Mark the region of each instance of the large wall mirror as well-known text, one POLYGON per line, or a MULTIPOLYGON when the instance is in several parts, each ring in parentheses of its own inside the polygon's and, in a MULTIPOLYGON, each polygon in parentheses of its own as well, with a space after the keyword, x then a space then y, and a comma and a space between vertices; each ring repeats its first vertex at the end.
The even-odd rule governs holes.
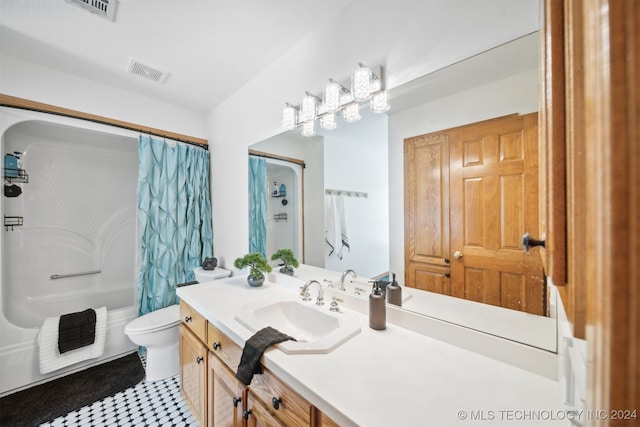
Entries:
MULTIPOLYGON (((406 220, 405 203, 404 148, 406 139, 513 114, 526 115, 538 112, 539 51, 539 33, 533 33, 467 59, 390 90, 391 110, 381 115, 362 110, 362 119, 355 123, 338 122, 337 130, 319 131, 317 137, 301 137, 299 130, 290 131, 250 146, 250 152, 281 158, 297 159, 304 162, 304 179, 299 193, 303 200, 303 225, 298 233, 304 237, 296 255, 307 264, 341 272, 352 268, 360 277, 373 278, 394 272, 401 285, 412 285, 405 282, 405 232, 406 220), (329 237, 331 247, 327 241, 326 228, 332 214, 346 231, 346 246, 337 238, 329 237)), ((544 290, 544 314, 536 315, 507 308, 497 307, 407 287, 413 298, 403 305, 405 309, 551 351, 556 352, 555 291, 546 289, 546 284, 544 290)), ((276 211, 270 213, 270 218, 278 218, 277 214, 295 215, 295 203, 288 207, 275 202, 276 211)), ((281 233, 279 225, 267 226, 267 237, 281 233)), ((270 186, 279 178, 267 177, 270 186)))

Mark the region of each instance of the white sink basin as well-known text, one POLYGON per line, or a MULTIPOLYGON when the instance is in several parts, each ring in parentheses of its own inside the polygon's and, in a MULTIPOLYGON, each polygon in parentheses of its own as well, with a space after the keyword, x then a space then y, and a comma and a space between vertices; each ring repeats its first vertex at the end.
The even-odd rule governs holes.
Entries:
POLYGON ((352 312, 330 312, 328 303, 320 307, 315 306, 313 301, 308 303, 292 299, 282 300, 264 300, 256 301, 245 306, 236 314, 235 319, 244 326, 253 332, 269 326, 296 339, 298 341, 286 341, 276 345, 286 353, 328 353, 360 332, 360 323, 358 317, 352 312))

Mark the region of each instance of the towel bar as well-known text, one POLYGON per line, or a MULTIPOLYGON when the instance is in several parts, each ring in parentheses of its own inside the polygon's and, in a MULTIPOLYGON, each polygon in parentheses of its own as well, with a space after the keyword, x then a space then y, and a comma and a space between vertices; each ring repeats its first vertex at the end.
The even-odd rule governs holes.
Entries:
POLYGON ((93 270, 95 271, 90 271, 78 273, 64 274, 60 275, 56 274, 50 276, 50 279, 53 280, 64 278, 68 278, 71 277, 88 275, 97 274, 101 273, 101 270, 93 270))

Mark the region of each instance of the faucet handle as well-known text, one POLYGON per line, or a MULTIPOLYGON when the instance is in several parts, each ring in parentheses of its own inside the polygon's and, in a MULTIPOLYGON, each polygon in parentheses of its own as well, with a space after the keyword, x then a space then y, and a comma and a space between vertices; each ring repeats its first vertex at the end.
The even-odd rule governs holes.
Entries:
POLYGON ((343 302, 343 300, 336 297, 332 297, 332 301, 330 304, 329 312, 330 311, 334 312, 338 312, 340 311, 338 305, 338 303, 343 302))
POLYGON ((303 298, 301 299, 306 302, 311 301, 311 295, 309 291, 308 290, 304 290, 303 291, 304 287, 300 287, 300 291, 299 295, 303 298))

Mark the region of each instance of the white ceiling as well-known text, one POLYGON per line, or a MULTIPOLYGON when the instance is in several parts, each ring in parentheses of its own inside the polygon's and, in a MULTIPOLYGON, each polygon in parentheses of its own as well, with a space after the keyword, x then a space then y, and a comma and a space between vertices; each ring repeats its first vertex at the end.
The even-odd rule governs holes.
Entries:
POLYGON ((340 11, 351 0, 118 0, 115 23, 62 0, 0 0, 0 53, 30 62, 182 106, 200 112, 210 111, 285 53, 297 42, 340 11), (169 73, 168 79, 161 84, 130 73, 127 69, 131 58, 156 69, 169 73))

